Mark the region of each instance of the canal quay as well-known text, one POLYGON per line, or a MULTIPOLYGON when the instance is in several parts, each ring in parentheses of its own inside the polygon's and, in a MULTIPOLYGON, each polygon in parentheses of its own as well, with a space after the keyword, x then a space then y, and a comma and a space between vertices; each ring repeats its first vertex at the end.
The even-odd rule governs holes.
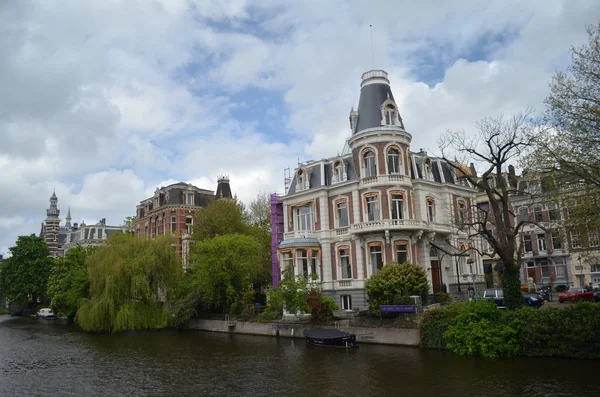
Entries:
POLYGON ((415 348, 364 344, 355 350, 317 348, 297 339, 241 335, 193 331, 183 332, 170 331, 127 333, 113 335, 83 333, 73 326, 57 322, 5 316, 0 316, 0 396, 307 396, 532 396, 600 396, 597 362, 580 360, 525 358, 495 360, 454 356, 448 352, 415 348))

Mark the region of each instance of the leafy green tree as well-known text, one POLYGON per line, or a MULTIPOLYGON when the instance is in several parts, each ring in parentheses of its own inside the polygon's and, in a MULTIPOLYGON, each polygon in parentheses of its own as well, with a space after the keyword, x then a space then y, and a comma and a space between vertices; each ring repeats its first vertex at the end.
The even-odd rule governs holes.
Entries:
POLYGON ((197 311, 199 307, 211 311, 221 311, 227 313, 238 314, 242 312, 244 294, 251 290, 254 282, 261 272, 260 253, 261 246, 254 237, 240 234, 228 234, 197 242, 192 250, 192 265, 184 281, 178 290, 172 308, 174 325, 182 328, 197 311))
POLYGON ((168 315, 163 305, 170 290, 176 287, 183 273, 181 261, 173 251, 171 238, 164 236, 154 240, 138 239, 129 234, 116 234, 109 239, 106 246, 98 247, 87 259, 90 287, 89 299, 84 299, 76 315, 76 320, 85 331, 104 331, 113 332, 127 330, 161 328, 167 325, 168 315))
POLYGON ((395 263, 390 263, 374 274, 365 282, 365 289, 369 298, 369 304, 371 312, 378 312, 381 305, 388 305, 395 304, 399 297, 403 296, 420 295, 427 289, 427 275, 424 269, 419 265, 406 262, 401 264, 395 263))
POLYGON ((127 230, 128 231, 133 232, 137 218, 136 216, 127 216, 124 220, 122 224, 127 230))
POLYGON ((233 199, 220 199, 213 200, 204 208, 198 210, 196 214, 196 221, 193 230, 193 238, 197 241, 203 241, 218 236, 233 234, 250 234, 251 230, 249 228, 248 217, 242 204, 233 199))
POLYGON ((567 227, 582 234, 600 229, 600 34, 600 23, 587 28, 589 39, 587 43, 577 47, 572 47, 571 63, 566 71, 555 74, 550 85, 550 93, 546 100, 545 127, 534 132, 534 151, 523 157, 523 165, 527 169, 554 181, 551 193, 552 198, 565 200, 570 212, 567 227))
POLYGON ((56 258, 48 283, 48 292, 51 298, 51 306, 54 313, 65 316, 73 319, 83 298, 88 298, 89 288, 89 284, 86 261, 87 256, 93 252, 93 247, 86 248, 78 246, 67 251, 64 257, 56 258))
POLYGON ((11 302, 16 303, 24 307, 30 303, 37 304, 38 300, 42 302, 47 301, 47 286, 53 263, 53 259, 49 257, 50 253, 43 239, 32 234, 28 236, 19 236, 14 247, 9 248, 11 256, 3 260, 0 265, 0 289, 3 293, 5 298, 11 302))
POLYGON ((271 282, 272 261, 271 238, 271 219, 270 196, 266 193, 259 193, 256 198, 252 201, 248 207, 248 212, 247 217, 251 234, 256 238, 261 247, 261 257, 260 262, 262 266, 259 274, 255 282, 255 288, 261 290, 267 287, 271 282))

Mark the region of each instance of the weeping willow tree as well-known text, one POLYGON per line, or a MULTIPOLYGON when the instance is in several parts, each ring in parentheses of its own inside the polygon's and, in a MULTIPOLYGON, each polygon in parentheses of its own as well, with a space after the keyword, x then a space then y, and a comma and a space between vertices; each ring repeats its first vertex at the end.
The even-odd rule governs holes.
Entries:
POLYGON ((95 250, 87 259, 90 297, 83 302, 77 313, 77 322, 86 331, 118 332, 128 330, 164 328, 167 324, 168 316, 164 306, 167 292, 176 286, 182 275, 181 261, 175 254, 171 246, 172 240, 168 237, 162 237, 155 240, 138 239, 129 234, 118 234, 109 239, 108 244, 95 250))

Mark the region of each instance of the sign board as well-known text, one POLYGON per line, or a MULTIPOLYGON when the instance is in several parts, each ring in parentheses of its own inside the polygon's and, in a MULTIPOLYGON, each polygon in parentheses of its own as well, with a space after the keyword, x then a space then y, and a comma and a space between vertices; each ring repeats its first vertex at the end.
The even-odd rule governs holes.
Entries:
POLYGON ((413 305, 381 305, 379 308, 380 312, 386 312, 405 313, 415 313, 416 311, 415 306, 413 305))

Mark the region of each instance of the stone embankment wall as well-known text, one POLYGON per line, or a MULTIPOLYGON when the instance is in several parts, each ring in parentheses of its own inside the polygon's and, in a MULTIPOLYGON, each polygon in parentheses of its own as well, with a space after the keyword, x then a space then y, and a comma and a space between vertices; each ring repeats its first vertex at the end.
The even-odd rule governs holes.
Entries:
MULTIPOLYGON (((311 329, 315 327, 309 324, 288 322, 284 323, 273 323, 231 322, 231 324, 226 321, 216 320, 195 319, 189 321, 189 328, 195 330, 240 334, 244 334, 298 338, 304 338, 303 334, 304 330, 311 329)), ((368 343, 398 345, 417 346, 419 343, 419 329, 405 329, 383 328, 340 326, 337 328, 345 332, 355 334, 359 343, 368 343)))

